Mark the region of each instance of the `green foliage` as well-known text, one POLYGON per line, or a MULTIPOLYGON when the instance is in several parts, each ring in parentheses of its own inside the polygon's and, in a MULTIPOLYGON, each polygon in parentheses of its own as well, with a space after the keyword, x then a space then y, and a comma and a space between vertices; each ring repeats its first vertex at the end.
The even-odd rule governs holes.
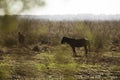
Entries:
POLYGON ((37 64, 39 63, 36 63, 35 66, 39 71, 44 71, 46 68, 45 64, 41 63, 37 64))
POLYGON ((23 63, 16 65, 15 70, 15 72, 14 72, 16 76, 26 77, 30 77, 28 78, 33 77, 37 77, 39 75, 39 71, 37 67, 34 62, 28 63, 30 62, 26 63, 23 63))
POLYGON ((72 57, 72 53, 71 50, 64 45, 63 46, 57 47, 56 46, 57 52, 55 52, 55 57, 54 55, 55 61, 56 63, 61 64, 69 63, 74 61, 72 57))
POLYGON ((94 47, 95 45, 94 50, 99 50, 104 48, 104 44, 105 44, 104 40, 101 35, 97 34, 97 36, 95 36, 94 41, 94 47))
POLYGON ((41 35, 43 35, 47 33, 48 33, 48 27, 44 25, 40 25, 42 26, 38 26, 40 27, 38 31, 41 35))
POLYGON ((7 64, 0 63, 0 80, 8 80, 6 79, 11 78, 11 70, 9 65, 7 64))
POLYGON ((45 4, 43 0, 31 0, 33 1, 29 0, 0 0, 0 9, 2 9, 4 14, 7 15, 17 14, 25 10, 27 10, 36 6, 43 6, 45 4), (15 8, 15 5, 20 5, 19 8, 15 8))
POLYGON ((0 23, 1 21, 0 29, 1 33, 4 33, 13 32, 17 30, 18 23, 17 16, 13 16, 5 15, 6 16, 2 16, 0 19, 1 20, 0 23))
POLYGON ((4 42, 3 40, 3 45, 9 47, 10 47, 17 44, 17 42, 15 38, 11 36, 7 36, 9 37, 5 37, 4 42))

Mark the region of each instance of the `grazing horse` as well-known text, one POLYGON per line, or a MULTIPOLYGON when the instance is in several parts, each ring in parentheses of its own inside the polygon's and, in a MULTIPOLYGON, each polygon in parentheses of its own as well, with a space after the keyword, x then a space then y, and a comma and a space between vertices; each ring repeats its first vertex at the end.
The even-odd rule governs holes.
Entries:
POLYGON ((66 43, 70 45, 73 51, 73 56, 76 57, 77 55, 75 49, 75 47, 84 47, 86 56, 87 56, 88 52, 88 48, 90 47, 89 41, 83 38, 81 39, 74 39, 66 37, 63 37, 61 41, 61 44, 65 44, 66 43))

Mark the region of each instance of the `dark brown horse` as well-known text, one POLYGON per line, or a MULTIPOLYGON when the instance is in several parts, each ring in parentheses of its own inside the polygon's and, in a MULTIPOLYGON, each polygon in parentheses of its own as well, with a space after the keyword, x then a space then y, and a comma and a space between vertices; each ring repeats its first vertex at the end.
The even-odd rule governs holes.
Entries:
POLYGON ((87 56, 88 52, 88 48, 90 47, 89 41, 83 38, 81 39, 74 39, 66 37, 63 37, 61 41, 61 44, 65 44, 66 43, 70 45, 73 51, 73 56, 76 57, 77 55, 75 49, 75 47, 84 47, 86 56, 87 56))

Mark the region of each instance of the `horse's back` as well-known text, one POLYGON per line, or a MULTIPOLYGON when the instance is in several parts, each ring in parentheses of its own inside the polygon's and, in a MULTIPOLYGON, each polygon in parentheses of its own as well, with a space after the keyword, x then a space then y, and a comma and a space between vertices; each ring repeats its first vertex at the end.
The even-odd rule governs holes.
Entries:
POLYGON ((76 47, 81 47, 86 45, 86 41, 83 37, 83 39, 75 39, 71 41, 72 45, 76 47))

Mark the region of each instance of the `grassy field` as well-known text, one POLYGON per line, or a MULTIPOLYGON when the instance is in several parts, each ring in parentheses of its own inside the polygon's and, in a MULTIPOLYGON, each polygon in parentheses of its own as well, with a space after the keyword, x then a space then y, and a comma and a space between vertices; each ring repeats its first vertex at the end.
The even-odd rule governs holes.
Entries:
MULTIPOLYGON (((46 21, 42 20, 26 19, 22 19, 16 20, 10 19, 12 20, 6 20, 8 21, 8 25, 6 24, 3 26, 7 25, 9 27, 3 27, 1 23, 0 24, 0 80, 119 80, 120 78, 120 21, 46 21), (60 42, 63 36, 67 36, 68 37, 77 39, 82 38, 87 38, 90 42, 90 51, 87 57, 84 54, 84 49, 82 48, 77 48, 77 55, 79 55, 79 57, 73 57, 72 55, 72 51, 69 45, 67 44, 60 44, 60 42), (18 32, 21 32, 25 37, 25 45, 22 45, 18 44, 18 32), (33 48, 38 45, 39 51, 34 51, 33 48)), ((0 23, 2 21, 1 17, 0 19, 0 23)))
POLYGON ((0 79, 3 80, 10 80, 8 79, 15 80, 56 80, 75 80, 79 79, 86 80, 84 79, 103 80, 119 80, 120 78, 120 52, 101 52, 97 53, 93 52, 90 52, 88 57, 86 57, 84 56, 84 52, 82 51, 77 50, 80 57, 75 57, 77 58, 72 57, 72 53, 70 48, 68 46, 62 45, 60 46, 49 46, 49 50, 47 51, 35 52, 28 50, 24 48, 12 48, 12 51, 8 54, 1 54, 0 59, 0 79))

